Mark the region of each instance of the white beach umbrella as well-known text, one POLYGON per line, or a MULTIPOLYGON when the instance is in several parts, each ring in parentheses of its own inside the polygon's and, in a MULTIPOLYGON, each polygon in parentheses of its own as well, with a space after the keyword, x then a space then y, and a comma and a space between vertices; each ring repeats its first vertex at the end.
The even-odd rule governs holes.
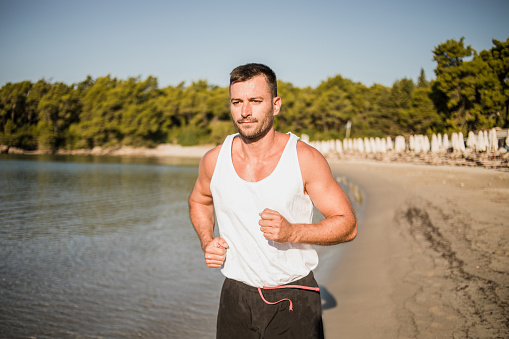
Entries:
POLYGON ((328 154, 330 150, 329 148, 329 144, 328 141, 323 141, 323 139, 320 143, 320 148, 322 153, 324 154, 328 154))
POLYGON ((431 146, 431 152, 434 153, 438 153, 440 151, 440 147, 437 135, 435 134, 432 135, 431 146))
POLYGON ((387 145, 386 140, 384 137, 383 140, 382 138, 380 142, 381 146, 381 151, 382 153, 386 153, 388 149, 387 150, 387 145))
POLYGON ((422 149, 424 153, 428 153, 430 150, 430 142, 428 136, 423 136, 422 141, 423 141, 422 148, 422 149))
MULTIPOLYGON (((352 147, 351 151, 360 152, 362 153, 363 152, 359 150, 359 143, 358 139, 353 139, 353 149, 352 147)), ((348 144, 347 142, 347 146, 348 148, 348 144)), ((343 144, 344 146, 344 143, 343 144)))
POLYGON ((372 137, 370 137, 369 140, 371 151, 373 153, 377 152, 376 151, 376 148, 375 139, 372 137))
POLYGON ((335 152, 336 152, 336 148, 335 144, 336 146, 335 140, 332 140, 332 139, 328 141, 329 145, 329 147, 330 151, 335 152))
POLYGON ((465 152, 465 144, 464 137, 462 132, 459 132, 458 135, 458 147, 461 152, 465 152))
POLYGON ((409 140, 409 148, 411 151, 415 151, 415 139, 413 135, 410 135, 409 140))
POLYGON ((381 152, 381 148, 380 139, 381 138, 377 137, 375 139, 375 151, 376 153, 380 153, 381 152))
POLYGON ((476 145, 477 149, 475 150, 480 151, 485 151, 486 149, 485 143, 484 140, 484 136, 482 131, 479 131, 477 136, 477 140, 476 145))
POLYGON ((402 136, 396 136, 394 144, 394 151, 398 152, 402 152, 405 151, 405 138, 402 136))
POLYGON ((375 137, 375 142, 377 145, 378 151, 381 153, 386 153, 387 151, 385 140, 385 138, 380 139, 382 138, 377 137, 376 139, 375 137))
POLYGON ((451 146, 449 141, 448 134, 444 134, 443 139, 442 146, 442 148, 446 153, 448 150, 451 146))
POLYGON ((420 135, 414 135, 413 142, 413 144, 414 152, 419 153, 421 152, 421 142, 420 135))
POLYGON ((415 150, 417 153, 421 153, 422 151, 422 144, 423 144, 422 140, 422 136, 420 135, 416 135, 415 137, 414 135, 415 150))
POLYGON ((389 151, 394 150, 394 144, 391 137, 389 137, 391 136, 387 137, 387 150, 389 151))
POLYGON ((348 146, 348 138, 344 138, 346 139, 343 139, 343 150, 346 151, 350 151, 349 147, 348 146))
POLYGON ((417 153, 420 152, 420 146, 419 139, 418 135, 413 135, 411 141, 411 143, 413 151, 417 153))
POLYGON ((451 144, 454 151, 460 150, 458 148, 458 134, 456 133, 452 133, 451 140, 451 144))
POLYGON ((372 153, 371 145, 368 138, 366 136, 363 141, 364 147, 364 149, 366 153, 372 153))
POLYGON ((336 151, 339 153, 343 153, 342 141, 338 139, 338 140, 335 141, 336 151))
POLYGON ((488 151, 489 145, 489 141, 487 133, 487 131, 482 131, 482 135, 484 151, 488 151))
POLYGON ((476 147, 476 139, 475 135, 473 131, 470 131, 468 134, 467 143, 467 147, 475 151, 476 147))
POLYGON ((496 133, 496 129, 493 128, 489 131, 488 136, 488 146, 489 144, 488 150, 491 152, 496 152, 498 149, 498 139, 496 133))

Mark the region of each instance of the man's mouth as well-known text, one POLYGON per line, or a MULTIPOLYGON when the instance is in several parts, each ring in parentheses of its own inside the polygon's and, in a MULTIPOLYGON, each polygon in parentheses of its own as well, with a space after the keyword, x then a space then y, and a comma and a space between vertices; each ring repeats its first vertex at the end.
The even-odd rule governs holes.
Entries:
POLYGON ((258 121, 256 119, 252 120, 242 119, 243 120, 238 120, 237 123, 239 124, 254 123, 258 121))

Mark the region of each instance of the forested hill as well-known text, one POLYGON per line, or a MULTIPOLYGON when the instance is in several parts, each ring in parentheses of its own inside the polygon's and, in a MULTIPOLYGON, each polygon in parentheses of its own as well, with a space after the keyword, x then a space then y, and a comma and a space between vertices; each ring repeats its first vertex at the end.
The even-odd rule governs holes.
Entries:
MULTIPOLYGON (((95 79, 90 77, 77 84, 52 83, 47 81, 8 83, 0 89, 0 144, 29 150, 40 149, 50 150, 87 148, 122 145, 141 146, 153 146, 163 143, 177 143, 183 145, 220 143, 226 134, 234 132, 230 119, 228 88, 214 86, 204 81, 159 88, 156 77, 132 78, 125 80, 105 76, 95 79)), ((380 85, 366 86, 338 75, 325 80, 316 88, 298 88, 287 82, 278 81, 278 94, 283 100, 282 110, 276 120, 276 128, 283 132, 291 131, 297 134, 307 133, 312 140, 343 139, 347 122, 351 123, 351 137, 378 137, 402 135, 462 132, 498 127, 509 128, 509 38, 504 42, 493 40, 492 49, 479 52, 464 44, 463 39, 450 40, 437 46, 432 52, 436 63, 435 80, 428 82, 423 70, 417 80, 407 79, 397 80, 391 88, 380 85)))

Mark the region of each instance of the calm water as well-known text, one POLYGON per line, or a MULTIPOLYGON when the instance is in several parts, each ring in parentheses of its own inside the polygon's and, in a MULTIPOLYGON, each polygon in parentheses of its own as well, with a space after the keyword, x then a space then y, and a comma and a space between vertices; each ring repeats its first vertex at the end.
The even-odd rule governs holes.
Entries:
MULTIPOLYGON (((218 270, 205 267, 198 239, 189 220, 187 199, 197 175, 197 162, 172 159, 161 160, 122 158, 7 156, 0 156, 0 337, 14 338, 19 337, 86 337, 215 338, 215 321, 220 290, 223 278, 218 270)), ((338 250, 320 249, 321 271, 333 262, 338 250)), ((327 275, 317 271, 317 277, 327 275)))

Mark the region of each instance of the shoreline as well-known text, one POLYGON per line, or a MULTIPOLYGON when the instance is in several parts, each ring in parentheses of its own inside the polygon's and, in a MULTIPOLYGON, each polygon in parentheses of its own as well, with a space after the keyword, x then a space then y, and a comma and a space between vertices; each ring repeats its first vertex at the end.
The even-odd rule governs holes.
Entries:
POLYGON ((386 338, 473 337, 509 337, 509 223, 507 212, 509 197, 509 171, 452 166, 434 166, 414 164, 330 160, 333 173, 337 176, 344 176, 361 187, 366 194, 365 209, 359 224, 359 234, 353 242, 344 244, 345 250, 324 286, 334 300, 335 307, 324 310, 325 335, 329 338, 343 337, 351 338, 379 337, 386 338))
MULTIPOLYGON (((384 153, 361 153, 357 152, 329 153, 323 154, 329 162, 342 161, 348 161, 382 163, 396 163, 438 166, 476 167, 509 170, 509 152, 498 154, 491 154, 484 152, 477 153, 471 152, 464 154, 460 152, 444 153, 427 153, 403 152, 395 152, 392 151, 384 153)), ((92 149, 60 150, 55 153, 48 151, 41 150, 35 151, 28 151, 10 147, 6 153, 4 145, 0 145, 3 154, 40 155, 64 155, 97 156, 142 157, 167 158, 186 158, 199 160, 210 150, 217 145, 211 145, 183 146, 176 144, 161 144, 154 148, 125 146, 107 147, 95 147, 92 149)))
POLYGON ((41 155, 68 155, 91 156, 122 156, 145 157, 171 157, 194 158, 201 158, 204 154, 215 146, 213 145, 183 146, 175 144, 161 144, 154 148, 125 146, 111 147, 95 147, 92 149, 60 150, 55 153, 48 151, 41 150, 35 151, 27 151, 15 148, 10 148, 8 152, 3 152, 3 154, 41 155))

